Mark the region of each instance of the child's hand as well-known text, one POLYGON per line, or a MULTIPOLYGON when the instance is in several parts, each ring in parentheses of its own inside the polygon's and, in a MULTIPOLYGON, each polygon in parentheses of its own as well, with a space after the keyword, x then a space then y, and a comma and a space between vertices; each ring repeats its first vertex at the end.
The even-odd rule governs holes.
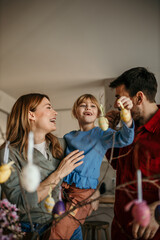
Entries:
POLYGON ((120 100, 123 105, 125 109, 130 110, 133 106, 132 100, 129 98, 125 96, 121 96, 117 101, 117 105, 120 109, 121 107, 121 106, 119 102, 120 100))

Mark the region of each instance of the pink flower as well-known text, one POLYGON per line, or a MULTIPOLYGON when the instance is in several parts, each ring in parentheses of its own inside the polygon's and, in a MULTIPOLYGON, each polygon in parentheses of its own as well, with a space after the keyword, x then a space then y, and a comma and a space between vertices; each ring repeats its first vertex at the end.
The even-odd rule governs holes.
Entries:
POLYGON ((8 216, 11 221, 16 221, 20 218, 19 217, 16 212, 9 212, 8 216))
POLYGON ((16 205, 12 204, 11 206, 10 204, 10 211, 18 211, 18 207, 17 209, 16 205))
POLYGON ((6 199, 2 199, 4 200, 0 201, 0 208, 8 208, 8 207, 10 204, 10 202, 6 199))
POLYGON ((7 199, 2 199, 4 200, 0 201, 0 240, 13 240, 20 239, 23 237, 24 233, 22 233, 20 225, 18 221, 19 221, 19 217, 17 213, 18 211, 18 207, 17 209, 16 205, 10 203, 7 199))

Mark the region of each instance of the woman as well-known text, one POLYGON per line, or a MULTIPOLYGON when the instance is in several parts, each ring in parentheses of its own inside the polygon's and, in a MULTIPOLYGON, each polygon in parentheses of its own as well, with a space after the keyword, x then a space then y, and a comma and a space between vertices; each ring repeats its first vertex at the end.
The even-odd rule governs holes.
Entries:
MULTIPOLYGON (((27 232, 36 231, 40 233, 44 231, 49 225, 45 223, 51 222, 52 215, 48 213, 44 205, 45 200, 48 196, 51 185, 52 187, 52 195, 55 201, 58 201, 59 188, 63 178, 83 163, 83 151, 79 152, 79 150, 74 151, 63 159, 63 148, 64 142, 60 142, 51 132, 56 130, 56 116, 57 114, 52 107, 48 95, 33 93, 31 94, 23 95, 17 100, 12 109, 8 120, 7 127, 6 140, 10 142, 10 148, 9 161, 14 161, 12 173, 9 179, 2 185, 2 189, 9 201, 17 206, 20 210, 20 219, 23 231, 27 232), (41 175, 41 181, 37 191, 31 193, 22 189, 19 179, 19 175, 23 167, 26 165, 27 161, 28 135, 31 130, 34 134, 34 147, 33 160, 39 167, 41 175)), ((4 143, 1 147, 0 154, 1 164, 3 163, 4 149, 4 143)))

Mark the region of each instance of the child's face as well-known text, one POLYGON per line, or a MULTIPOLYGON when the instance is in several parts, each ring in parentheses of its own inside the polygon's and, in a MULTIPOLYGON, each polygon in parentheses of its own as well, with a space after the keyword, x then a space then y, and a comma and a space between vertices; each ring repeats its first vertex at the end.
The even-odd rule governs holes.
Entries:
POLYGON ((96 105, 96 104, 92 103, 90 99, 87 99, 85 100, 77 107, 76 114, 78 120, 80 124, 94 123, 98 115, 98 109, 96 105))

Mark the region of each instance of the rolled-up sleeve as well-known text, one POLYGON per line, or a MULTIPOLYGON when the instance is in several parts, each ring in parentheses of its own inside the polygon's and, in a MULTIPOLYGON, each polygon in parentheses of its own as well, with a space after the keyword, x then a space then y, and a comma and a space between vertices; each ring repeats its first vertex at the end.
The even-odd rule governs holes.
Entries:
POLYGON ((115 132, 115 142, 114 147, 122 147, 130 145, 133 142, 134 138, 134 121, 132 122, 132 126, 129 128, 126 124, 126 123, 122 121, 122 127, 119 131, 115 132))
POLYGON ((104 131, 102 131, 103 136, 102 139, 102 143, 105 150, 107 150, 113 147, 115 148, 119 148, 127 146, 131 144, 134 140, 134 128, 135 130, 134 124, 134 120, 131 127, 129 128, 122 120, 122 128, 120 130, 116 131, 110 128, 108 130, 104 131))

